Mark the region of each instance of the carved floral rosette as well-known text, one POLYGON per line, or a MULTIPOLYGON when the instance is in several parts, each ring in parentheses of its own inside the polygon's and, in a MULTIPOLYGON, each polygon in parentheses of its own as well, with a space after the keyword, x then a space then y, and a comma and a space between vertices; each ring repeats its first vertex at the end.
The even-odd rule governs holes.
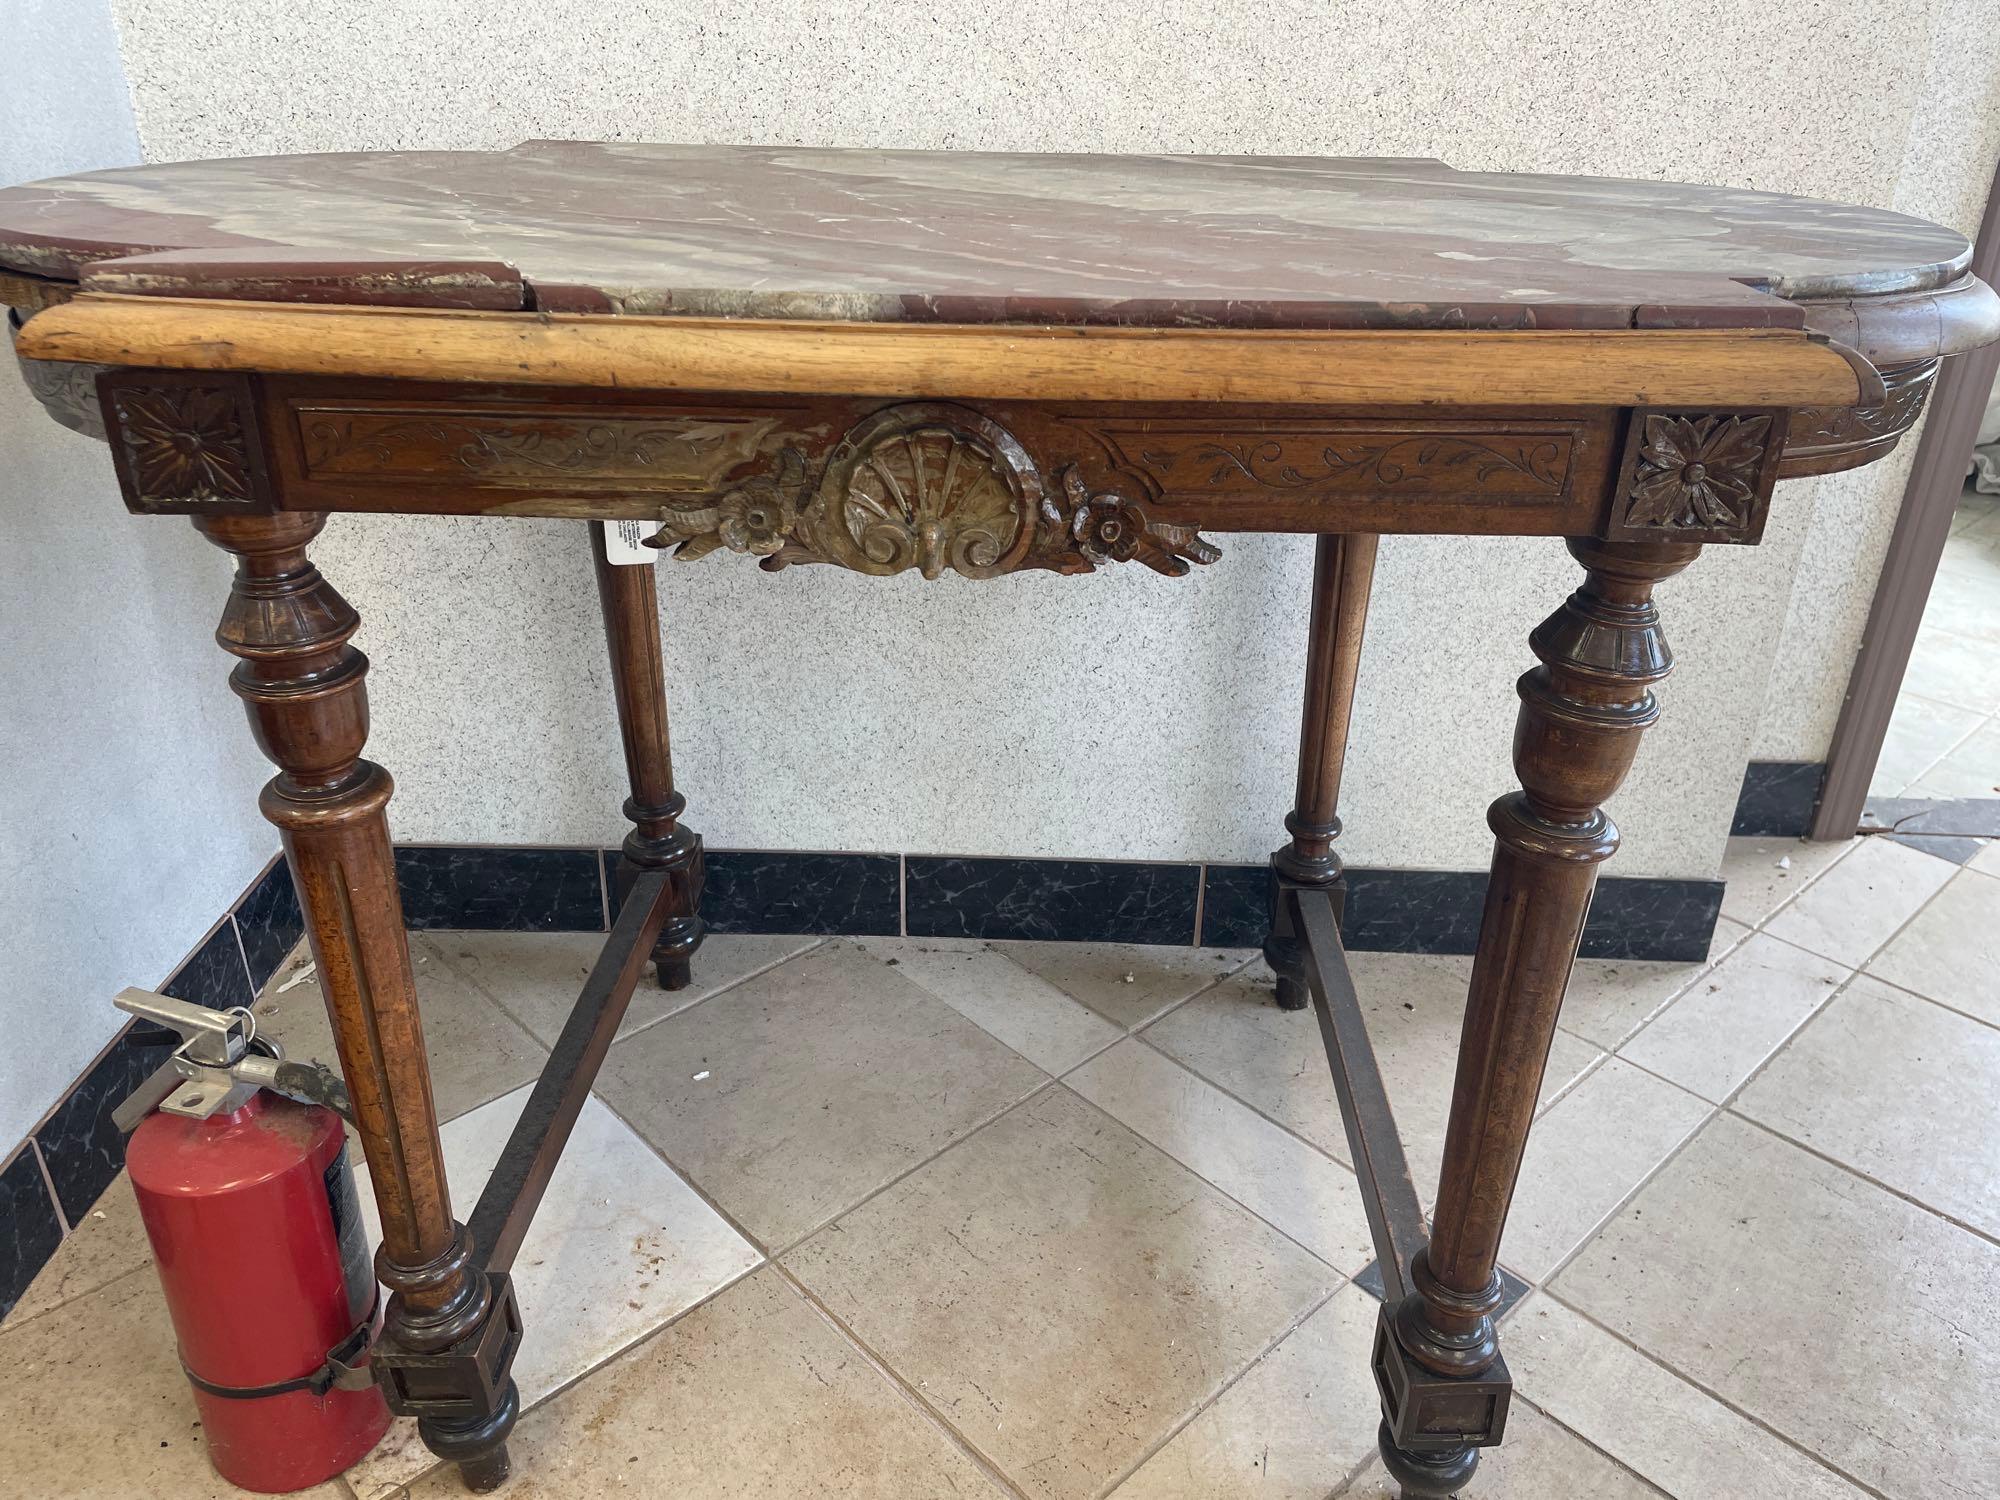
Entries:
POLYGON ((856 425, 830 450, 814 482, 806 456, 793 446, 781 450, 774 471, 727 489, 715 502, 670 507, 653 545, 673 548, 677 559, 692 560, 724 547, 759 557, 767 570, 805 562, 830 563, 879 577, 914 569, 932 580, 949 568, 966 577, 987 578, 1027 568, 1084 574, 1107 562, 1137 561, 1170 576, 1184 575, 1191 563, 1212 563, 1221 554, 1191 528, 1159 522, 1138 501, 1113 491, 1092 492, 1075 466, 1066 466, 1049 481, 1010 432, 980 413, 948 403, 913 402, 880 409, 856 425))

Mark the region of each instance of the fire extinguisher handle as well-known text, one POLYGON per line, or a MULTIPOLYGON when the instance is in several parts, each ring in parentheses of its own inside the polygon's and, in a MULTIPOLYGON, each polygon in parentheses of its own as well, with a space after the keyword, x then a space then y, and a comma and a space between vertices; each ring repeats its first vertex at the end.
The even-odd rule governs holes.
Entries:
POLYGON ((130 1134, 147 1115, 151 1114, 185 1079, 171 1059, 154 1070, 135 1091, 113 1109, 112 1118, 115 1128, 122 1134, 130 1134))

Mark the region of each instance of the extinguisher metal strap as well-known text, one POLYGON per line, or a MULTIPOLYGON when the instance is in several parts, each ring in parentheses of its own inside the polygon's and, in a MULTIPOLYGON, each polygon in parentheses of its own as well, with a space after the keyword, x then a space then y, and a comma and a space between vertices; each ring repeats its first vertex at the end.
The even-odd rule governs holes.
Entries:
POLYGON ((368 1359, 375 1329, 375 1319, 372 1307, 369 1315, 349 1335, 329 1351, 319 1367, 304 1376, 254 1387, 226 1386, 206 1379, 181 1360, 183 1371, 190 1383, 203 1392, 227 1399, 252 1400, 304 1390, 323 1397, 330 1389, 365 1390, 377 1383, 368 1359))

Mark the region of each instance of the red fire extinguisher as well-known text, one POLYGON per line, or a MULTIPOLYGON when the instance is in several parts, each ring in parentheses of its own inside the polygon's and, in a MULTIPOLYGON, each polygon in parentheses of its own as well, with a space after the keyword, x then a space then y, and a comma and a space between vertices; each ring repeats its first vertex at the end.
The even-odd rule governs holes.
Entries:
POLYGON ((209 1456, 221 1477, 245 1489, 276 1494, 311 1487, 351 1467, 381 1440, 391 1417, 365 1361, 376 1323, 376 1290, 347 1149, 340 1085, 326 1069, 285 1062, 255 1037, 255 1019, 248 1010, 217 1011, 129 988, 114 1003, 177 1034, 172 1056, 114 1116, 131 1134, 126 1160, 200 1416, 209 1456))

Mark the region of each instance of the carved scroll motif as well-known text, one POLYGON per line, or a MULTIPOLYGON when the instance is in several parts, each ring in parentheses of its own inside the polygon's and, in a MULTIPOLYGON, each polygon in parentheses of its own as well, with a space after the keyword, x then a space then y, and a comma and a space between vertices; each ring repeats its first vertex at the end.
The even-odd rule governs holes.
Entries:
POLYGON ((1579 458, 1589 463, 1589 423, 1559 416, 1520 419, 1472 418, 1462 430, 1439 430, 1436 418, 1256 417, 1249 422, 1172 416, 1075 415, 1068 424, 1103 447, 1119 469, 1132 475, 1148 493, 1188 498, 1212 495, 1253 495, 1286 501, 1353 499, 1369 501, 1430 500, 1473 494, 1493 503, 1526 506, 1561 506, 1571 494, 1579 458))
MULTIPOLYGON (((1280 441, 1209 443, 1195 450, 1195 458, 1209 465, 1208 483, 1217 485, 1232 474, 1264 487, 1290 489, 1318 486, 1334 480, 1349 480, 1385 489, 1411 484, 1435 486, 1461 476, 1483 486, 1503 472, 1522 476, 1553 491, 1560 491, 1567 475, 1568 444, 1554 439, 1516 440, 1503 445, 1441 435, 1392 440, 1324 444, 1314 462, 1303 464, 1289 459, 1286 446, 1280 441)), ((1178 454, 1147 451, 1141 455, 1148 464, 1164 473, 1170 471, 1178 454)))
POLYGON ((108 367, 99 365, 21 359, 20 366, 30 391, 58 423, 84 435, 102 440, 105 436, 105 428, 96 388, 97 377, 108 367))
POLYGON ((944 403, 920 402, 885 408, 860 422, 830 451, 816 483, 809 482, 807 458, 795 447, 781 452, 776 471, 727 491, 713 504, 670 506, 655 545, 672 547, 680 560, 699 558, 722 547, 759 556, 768 570, 805 562, 831 563, 869 574, 888 575, 914 568, 930 579, 948 569, 980 579, 1026 568, 1081 574, 1109 562, 1138 561, 1169 576, 1185 575, 1190 564, 1213 562, 1221 554, 1190 528, 1156 522, 1140 502, 1115 492, 1093 492, 1073 465, 1058 472, 1052 486, 1011 433, 977 412, 944 403))
POLYGON ((1803 407, 1793 411, 1780 477, 1834 472, 1871 462, 1892 450, 1903 433, 1914 425, 1933 386, 1940 360, 1883 369, 1884 402, 1869 406, 1803 407))

